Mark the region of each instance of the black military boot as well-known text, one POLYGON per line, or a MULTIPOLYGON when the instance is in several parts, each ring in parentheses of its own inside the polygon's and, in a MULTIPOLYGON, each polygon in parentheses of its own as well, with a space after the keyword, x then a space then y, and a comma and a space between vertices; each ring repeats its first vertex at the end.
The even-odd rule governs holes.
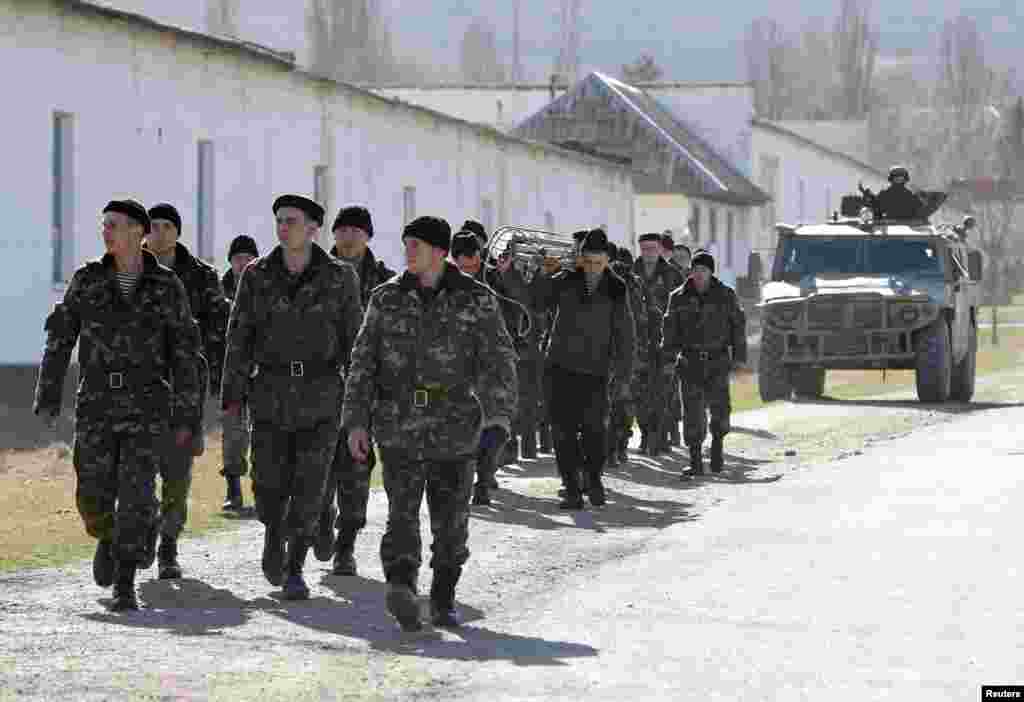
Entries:
POLYGON ((543 453, 552 453, 552 440, 550 423, 542 422, 540 426, 539 437, 539 450, 543 453))
POLYGON ((564 496, 559 505, 559 509, 570 510, 581 510, 585 509, 582 492, 579 483, 579 472, 577 468, 573 467, 565 476, 565 487, 564 496))
POLYGON ((724 437, 718 436, 713 436, 710 451, 710 469, 712 473, 718 473, 722 472, 724 465, 724 450, 723 441, 724 437))
POLYGON ((310 591, 303 577, 303 569, 309 547, 303 536, 296 535, 288 542, 287 577, 283 589, 283 597, 287 600, 304 600, 309 599, 310 591))
POLYGON ((690 469, 682 474, 684 478, 691 477, 698 477, 703 475, 704 470, 701 444, 694 444, 689 446, 690 460, 690 469))
POLYGON ((536 432, 533 430, 525 432, 522 438, 522 443, 521 450, 523 459, 537 459, 537 443, 536 432))
POLYGON ((108 540, 99 540, 94 554, 93 567, 94 580, 97 585, 104 588, 109 587, 113 584, 116 571, 116 562, 114 557, 112 541, 108 540))
POLYGON ((284 541, 281 524, 277 522, 266 526, 264 545, 262 556, 262 568, 266 579, 271 585, 278 586, 282 583, 284 572, 284 541))
POLYGON ((156 558, 157 545, 161 524, 161 519, 159 516, 152 524, 150 529, 146 535, 145 552, 140 554, 136 566, 138 570, 145 570, 152 566, 156 558))
POLYGON ((137 566, 136 562, 120 560, 117 564, 117 573, 113 593, 113 600, 110 606, 110 610, 115 612, 137 610, 139 609, 135 590, 135 578, 137 566))
POLYGON ((488 506, 492 504, 490 496, 490 489, 487 483, 478 481, 475 485, 474 488, 472 500, 472 504, 478 506, 488 506))
POLYGON ((227 486, 225 500, 221 510, 228 512, 235 512, 239 513, 243 511, 244 507, 240 478, 239 476, 227 475, 225 478, 227 486))
POLYGON ((649 443, 649 435, 646 430, 642 430, 641 438, 640 451, 641 455, 648 455, 649 443))
POLYGON ((459 627, 462 623, 455 606, 455 589, 461 573, 461 568, 446 568, 435 570, 430 595, 431 619, 433 625, 438 627, 455 628, 459 627))
POLYGON ((589 474, 587 494, 591 505, 595 507, 600 507, 606 505, 606 499, 605 490, 602 481, 600 471, 591 471, 589 474))
POLYGON ((313 548, 315 557, 322 562, 330 561, 335 551, 335 523, 337 519, 338 512, 335 504, 330 504, 322 511, 313 548))
POLYGON ((416 589, 415 579, 391 576, 388 579, 388 590, 385 601, 386 606, 390 614, 397 620, 403 631, 419 631, 422 627, 420 616, 420 609, 416 589))
POLYGON ((176 538, 164 535, 160 542, 158 553, 158 575, 159 579, 180 579, 182 576, 182 569, 177 560, 178 551, 176 538))
POLYGON ((354 555, 354 543, 356 539, 357 531, 344 528, 338 535, 335 546, 335 550, 332 571, 332 575, 343 576, 357 576, 357 565, 354 555))
POLYGON ((678 423, 673 421, 669 429, 669 438, 670 444, 673 448, 682 446, 682 442, 678 423))

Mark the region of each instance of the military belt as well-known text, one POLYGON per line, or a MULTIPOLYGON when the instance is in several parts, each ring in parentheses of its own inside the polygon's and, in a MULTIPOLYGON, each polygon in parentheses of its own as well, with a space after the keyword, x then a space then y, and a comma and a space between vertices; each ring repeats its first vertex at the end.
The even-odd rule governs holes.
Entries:
POLYGON ((724 355, 728 355, 728 349, 723 347, 712 349, 704 349, 692 348, 684 349, 681 353, 686 356, 692 356, 702 361, 707 361, 724 355))
POLYGON ((153 369, 140 368, 112 371, 105 369, 89 367, 84 373, 84 377, 88 386, 118 391, 130 388, 137 388, 155 384, 161 381, 162 377, 153 369))
MULTIPOLYGON (((439 402, 446 402, 465 398, 469 396, 467 385, 446 386, 434 384, 416 386, 412 392, 412 406, 423 409, 439 402)), ((381 400, 397 400, 399 395, 394 389, 381 386, 378 393, 381 400)))
POLYGON ((265 372, 269 374, 295 378, 314 377, 336 374, 339 368, 337 361, 311 360, 297 360, 284 363, 257 363, 258 373, 265 372))

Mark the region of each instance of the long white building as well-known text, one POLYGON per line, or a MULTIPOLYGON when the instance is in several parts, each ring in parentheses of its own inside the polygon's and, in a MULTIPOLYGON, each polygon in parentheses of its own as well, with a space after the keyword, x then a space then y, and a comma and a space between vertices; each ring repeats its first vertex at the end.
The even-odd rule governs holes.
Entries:
POLYGON ((358 201, 371 208, 376 232, 371 246, 388 263, 401 269, 400 230, 413 217, 429 213, 447 218, 456 228, 467 218, 478 218, 490 229, 503 224, 546 226, 565 231, 602 225, 621 243, 632 241, 634 192, 631 172, 619 163, 513 137, 498 130, 309 75, 284 51, 220 37, 84 0, 0 0, 0 59, 8 68, 1 144, 7 166, 0 174, 0 201, 7 220, 0 246, 0 302, 5 312, 5 342, 0 348, 1 365, 31 365, 40 360, 44 317, 62 294, 73 269, 103 252, 99 225, 101 209, 112 198, 133 197, 149 205, 161 200, 176 204, 183 218, 182 242, 223 271, 228 244, 237 233, 252 234, 264 251, 275 244, 271 202, 284 191, 310 194, 326 204, 331 219, 340 205, 358 201))

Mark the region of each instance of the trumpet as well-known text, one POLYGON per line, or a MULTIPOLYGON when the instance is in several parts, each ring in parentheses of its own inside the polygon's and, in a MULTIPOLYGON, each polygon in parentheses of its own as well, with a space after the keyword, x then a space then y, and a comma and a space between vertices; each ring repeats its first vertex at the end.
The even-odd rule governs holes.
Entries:
POLYGON ((511 256, 515 267, 529 280, 543 267, 553 267, 556 261, 563 270, 571 270, 575 268, 578 251, 576 243, 571 236, 532 228, 513 226, 502 226, 493 233, 485 249, 485 265, 489 268, 496 268, 498 260, 511 256))

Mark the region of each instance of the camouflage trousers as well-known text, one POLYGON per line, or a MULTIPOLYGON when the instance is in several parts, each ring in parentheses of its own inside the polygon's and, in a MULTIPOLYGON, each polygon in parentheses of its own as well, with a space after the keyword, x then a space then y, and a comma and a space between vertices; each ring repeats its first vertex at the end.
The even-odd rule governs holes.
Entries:
POLYGON ((670 372, 652 363, 646 370, 645 394, 638 396, 637 410, 639 423, 643 432, 651 438, 660 436, 668 430, 671 419, 669 409, 670 398, 673 389, 676 385, 674 372, 670 372))
POLYGON ((339 428, 337 420, 327 420, 312 427, 297 429, 282 429, 274 422, 256 422, 253 426, 252 481, 255 504, 259 520, 266 525, 284 523, 286 537, 299 536, 312 546, 322 511, 329 473, 338 444, 339 428))
POLYGON ((359 463, 353 459, 348 446, 348 430, 342 429, 339 438, 325 495, 324 508, 321 520, 329 519, 329 508, 336 500, 338 513, 334 526, 338 531, 352 537, 366 525, 366 515, 370 489, 371 475, 376 463, 376 457, 372 444, 372 438, 367 462, 359 463))
POLYGON ((237 416, 226 413, 222 414, 223 430, 223 462, 222 475, 243 477, 249 472, 249 454, 251 442, 251 434, 250 417, 247 405, 243 403, 237 416))
POLYGON ((517 367, 518 389, 517 415, 513 427, 513 433, 523 437, 525 442, 535 446, 540 412, 540 397, 542 393, 542 362, 536 359, 518 360, 517 367), (533 437, 527 440, 527 436, 533 437))
POLYGON ((183 530, 188 518, 189 496, 192 480, 194 458, 191 447, 183 449, 175 445, 173 431, 168 433, 160 463, 161 492, 160 505, 160 521, 159 528, 161 536, 172 539, 177 539, 183 530))
POLYGON ((713 437, 723 437, 729 433, 731 408, 729 365, 728 361, 715 360, 703 362, 691 360, 683 372, 684 429, 683 436, 685 444, 689 446, 703 443, 709 428, 713 437))
POLYGON ((76 476, 76 504, 88 534, 99 540, 112 540, 117 558, 126 562, 143 562, 153 555, 150 551, 150 540, 157 526, 158 506, 156 495, 156 477, 161 467, 161 456, 168 433, 167 422, 160 420, 115 422, 103 418, 77 417, 73 459, 76 476))
POLYGON ((386 530, 379 550, 386 580, 416 584, 422 560, 422 546, 420 524, 420 508, 425 492, 430 518, 432 537, 430 566, 435 570, 460 568, 468 559, 470 552, 468 546, 470 504, 475 464, 473 456, 462 456, 442 461, 437 460, 415 461, 400 452, 383 452, 383 480, 388 499, 388 516, 386 530))
POLYGON ((631 399, 626 400, 613 398, 610 405, 608 436, 608 451, 625 451, 632 433, 632 428, 634 420, 634 405, 631 399))

